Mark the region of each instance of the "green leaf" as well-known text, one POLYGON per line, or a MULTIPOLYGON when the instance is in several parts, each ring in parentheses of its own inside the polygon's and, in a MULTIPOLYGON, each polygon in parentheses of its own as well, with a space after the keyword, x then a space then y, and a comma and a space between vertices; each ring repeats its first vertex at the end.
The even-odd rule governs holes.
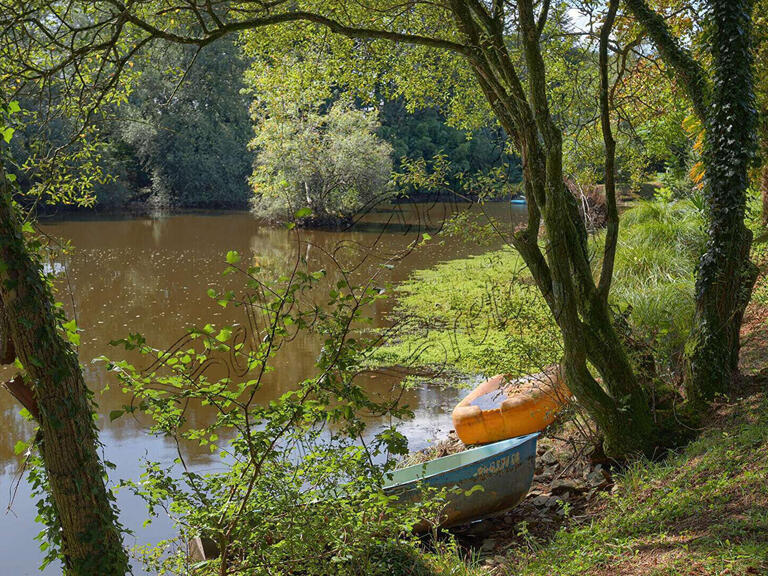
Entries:
POLYGON ((17 441, 15 445, 14 446, 14 454, 17 455, 23 454, 28 448, 28 444, 22 441, 17 441))
POLYGON ((124 415, 125 411, 123 410, 111 410, 109 414, 110 422, 112 422, 124 415))
POLYGON ((6 143, 10 143, 11 140, 15 131, 16 130, 10 127, 7 127, 0 131, 4 140, 6 143))
POLYGON ((226 262, 229 264, 233 265, 238 263, 241 261, 241 257, 237 251, 229 251, 226 256, 226 262))
POLYGON ((21 109, 19 104, 18 101, 11 101, 9 104, 8 110, 11 114, 19 112, 21 109))
POLYGON ((304 207, 299 210, 295 213, 295 218, 298 219, 304 218, 309 216, 312 214, 312 210, 308 207, 304 207))
POLYGON ((223 328, 217 335, 215 338, 218 341, 223 343, 230 339, 232 332, 232 330, 228 328, 223 328))

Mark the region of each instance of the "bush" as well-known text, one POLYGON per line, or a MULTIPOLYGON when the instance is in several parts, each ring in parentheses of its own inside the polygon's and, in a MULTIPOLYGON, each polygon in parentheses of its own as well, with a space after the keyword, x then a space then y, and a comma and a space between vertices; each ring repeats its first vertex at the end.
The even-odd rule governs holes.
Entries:
POLYGON ((361 210, 390 195, 389 182, 392 170, 391 147, 375 134, 378 124, 374 113, 355 109, 345 102, 336 102, 325 115, 315 110, 308 112, 298 111, 267 117, 258 123, 252 145, 257 151, 258 156, 251 182, 254 191, 253 210, 257 215, 273 221, 288 221, 298 214, 299 223, 306 225, 337 225, 348 221, 361 210))
POLYGON ((262 268, 241 266, 238 253, 228 252, 226 275, 238 268, 249 279, 242 293, 209 291, 217 302, 243 308, 250 321, 242 325, 215 328, 210 324, 192 331, 168 351, 157 350, 135 333, 120 343, 155 360, 146 372, 125 361, 109 363, 133 398, 122 410, 112 411, 110 419, 141 410, 150 417, 152 431, 185 443, 195 443, 221 455, 225 465, 204 473, 187 470, 181 459, 170 465, 149 461, 140 481, 123 483, 146 501, 152 515, 164 511, 172 517, 180 537, 145 549, 142 560, 152 574, 247 574, 252 576, 286 574, 357 576, 364 574, 409 574, 427 576, 428 569, 415 561, 415 537, 407 536, 414 524, 439 518, 446 491, 433 491, 416 502, 394 502, 398 497, 381 490, 387 474, 407 451, 407 441, 394 424, 412 413, 398 402, 398 390, 377 402, 358 381, 357 357, 371 344, 367 338, 353 337, 350 326, 365 323, 364 312, 383 296, 374 288, 358 288, 341 282, 326 296, 327 307, 317 308, 308 293, 317 287, 325 273, 303 268, 279 282, 268 282, 262 268), (258 399, 265 375, 273 371, 275 351, 293 342, 299 332, 322 338, 324 345, 317 359, 317 374, 291 385, 289 391, 265 404, 258 399), (199 536, 210 544, 211 556, 192 570, 183 543, 199 536), (212 408, 211 418, 191 419, 185 407, 190 403, 212 408), (207 378, 207 367, 215 363, 238 377, 216 380, 207 378), (390 419, 391 424, 374 434, 366 432, 369 415, 390 419))

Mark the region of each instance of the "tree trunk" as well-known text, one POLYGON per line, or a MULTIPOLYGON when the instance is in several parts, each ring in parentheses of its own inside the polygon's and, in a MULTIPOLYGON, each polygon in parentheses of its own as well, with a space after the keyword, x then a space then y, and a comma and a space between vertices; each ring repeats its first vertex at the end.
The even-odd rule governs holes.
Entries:
POLYGON ((761 215, 763 227, 768 227, 768 141, 762 146, 763 150, 762 156, 763 160, 763 164, 761 168, 760 175, 761 210, 761 215))
POLYGON ((750 35, 751 25, 751 0, 712 0, 710 4, 712 23, 711 35, 714 75, 710 113, 705 124, 706 132, 704 161, 706 170, 709 224, 707 249, 700 262, 696 283, 696 320, 693 338, 689 347, 691 372, 687 387, 689 399, 694 401, 711 400, 716 394, 727 392, 733 374, 738 370, 740 326, 757 276, 757 268, 750 260, 752 233, 744 224, 749 163, 754 152, 755 116, 750 35))
POLYGON ((104 470, 97 452, 98 441, 87 388, 74 350, 58 331, 51 293, 42 277, 39 262, 28 252, 17 216, 13 207, 10 187, 0 158, 0 296, 17 356, 23 365, 39 408, 39 422, 42 439, 40 448, 62 537, 66 574, 76 576, 124 575, 128 570, 127 556, 122 547, 121 534, 111 496, 104 484, 104 470))
POLYGON ((466 2, 454 0, 450 3, 459 28, 474 48, 469 58, 479 84, 501 124, 515 142, 522 157, 524 183, 528 202, 528 225, 513 234, 512 242, 523 258, 552 313, 563 337, 564 350, 563 367, 569 388, 597 423, 603 435, 606 454, 618 458, 650 450, 655 438, 651 411, 643 390, 638 384, 629 360, 613 327, 607 303, 608 286, 599 291, 592 274, 585 223, 579 214, 575 199, 564 187, 562 159, 562 136, 549 110, 545 68, 539 45, 540 26, 535 23, 532 0, 521 0, 517 3, 523 51, 527 66, 527 94, 506 47, 503 26, 474 5, 474 11, 480 15, 476 20, 466 2), (538 232, 542 222, 546 231, 546 245, 542 254, 538 232), (590 374, 589 364, 595 367, 602 377, 602 385, 590 374))

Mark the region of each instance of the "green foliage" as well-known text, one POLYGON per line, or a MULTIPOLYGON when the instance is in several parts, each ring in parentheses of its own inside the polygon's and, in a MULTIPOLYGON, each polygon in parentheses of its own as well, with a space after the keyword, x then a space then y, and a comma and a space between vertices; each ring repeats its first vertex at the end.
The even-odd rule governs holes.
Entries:
MULTIPOLYGON (((431 269, 418 271, 397 288, 397 303, 393 317, 398 319, 390 339, 372 356, 375 363, 435 369, 446 368, 465 374, 530 374, 558 360, 561 353, 560 340, 549 312, 517 254, 510 249, 470 258, 450 261, 431 269)), ((650 345, 658 362, 670 368, 677 368, 693 325, 695 268, 706 242, 705 218, 700 208, 689 201, 656 200, 641 202, 623 213, 612 290, 612 303, 626 313, 634 335, 650 345)), ((471 236, 482 239, 495 232, 482 227, 475 229, 461 217, 459 226, 470 230, 471 236)), ((452 225, 444 233, 460 233, 452 225)))
POLYGON ((408 280, 397 287, 397 302, 393 316, 398 320, 383 347, 376 350, 371 361, 386 365, 399 365, 434 371, 445 369, 471 375, 480 373, 488 376, 499 373, 521 375, 537 372, 560 359, 562 351, 559 335, 549 312, 517 253, 510 249, 474 257, 446 262, 431 269, 417 271, 408 280))
POLYGON ((390 196, 389 182, 392 168, 391 148, 375 134, 378 124, 373 113, 356 109, 339 100, 323 115, 317 108, 309 109, 296 108, 287 112, 257 109, 258 121, 252 146, 257 151, 257 162, 251 181, 254 190, 253 209, 257 215, 276 221, 288 221, 301 212, 297 219, 304 224, 335 224, 347 221, 360 211, 390 196))
MULTIPOLYGON (((366 433, 366 417, 391 416, 395 422, 411 413, 391 399, 373 400, 356 380, 359 356, 371 343, 351 327, 365 323, 364 310, 382 296, 375 289, 354 287, 341 280, 328 295, 326 307, 318 308, 304 297, 324 278, 324 271, 309 271, 303 262, 279 282, 265 282, 261 269, 244 267, 237 252, 228 252, 226 274, 238 270, 249 277, 244 294, 211 292, 220 305, 241 307, 255 332, 250 334, 242 327, 204 325, 168 351, 154 349, 138 334, 118 342, 156 361, 144 372, 125 361, 109 363, 134 399, 122 409, 125 413, 144 412, 151 417, 153 432, 203 446, 222 457, 225 467, 214 472, 198 473, 188 470, 180 458, 173 466, 149 461, 140 481, 124 483, 146 500, 152 515, 166 509, 174 520, 182 541, 199 535, 215 543, 221 555, 196 566, 197 574, 334 574, 354 576, 373 574, 431 574, 428 564, 418 559, 413 540, 403 537, 417 521, 438 519, 444 493, 434 493, 419 503, 393 505, 397 497, 383 493, 382 482, 408 444, 393 425, 372 436, 366 433), (315 374, 265 405, 253 399, 272 369, 271 360, 275 352, 306 330, 325 339, 315 374), (211 407, 215 415, 208 424, 188 420, 186 408, 190 403, 211 407), (229 365, 232 376, 218 380, 208 379, 208 365, 229 365)), ((174 540, 144 550, 144 560, 152 573, 189 573, 187 554, 173 552, 174 540)))
POLYGON ((612 297, 615 304, 628 310, 633 331, 652 346, 658 359, 663 363, 677 366, 693 325, 694 307, 694 278, 696 266, 706 244, 705 216, 699 207, 687 200, 672 201, 656 200, 641 202, 623 213, 616 260, 612 297))
POLYGON ((112 159, 111 169, 121 178, 111 189, 102 188, 97 193, 101 202, 113 204, 148 198, 152 204, 185 207, 244 207, 249 197, 247 179, 253 158, 246 148, 251 132, 247 98, 240 93, 243 88, 242 76, 246 65, 235 43, 224 41, 198 51, 194 49, 174 46, 153 49, 146 57, 136 60, 136 70, 142 74, 127 104, 117 109, 117 116, 109 125, 112 159))
MULTIPOLYGON (((462 179, 496 169, 503 169, 505 179, 518 183, 522 177, 519 159, 514 153, 505 149, 505 136, 499 128, 485 127, 468 134, 449 125, 436 108, 417 109, 411 113, 400 99, 393 101, 387 99, 381 109, 380 118, 382 126, 378 134, 392 145, 396 171, 403 169, 402 163, 429 162, 439 155, 445 158, 449 172, 444 186, 447 190, 462 191, 462 179)), ((429 194, 433 191, 414 186, 410 197, 423 193, 429 194)), ((477 196, 477 191, 469 191, 473 196, 477 196)))

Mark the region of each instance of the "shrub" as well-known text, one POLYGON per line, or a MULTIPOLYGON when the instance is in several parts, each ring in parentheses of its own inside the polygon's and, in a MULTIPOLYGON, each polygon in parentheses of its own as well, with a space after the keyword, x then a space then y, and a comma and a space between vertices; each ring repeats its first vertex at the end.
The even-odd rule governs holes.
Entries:
POLYGON ((325 115, 315 109, 308 112, 297 110, 265 118, 258 123, 255 137, 251 144, 258 154, 255 168, 251 181, 254 193, 252 205, 254 213, 270 220, 287 222, 299 213, 299 223, 306 225, 332 225, 346 222, 364 208, 387 197, 390 192, 389 182, 392 170, 391 147, 375 134, 378 124, 374 113, 356 109, 341 101, 334 104, 325 115))
POLYGON ((397 497, 382 491, 382 484, 398 458, 407 452, 407 440, 395 429, 395 422, 412 414, 398 402, 398 392, 377 402, 358 381, 357 358, 370 341, 355 336, 350 327, 364 322, 363 312, 383 295, 373 288, 360 288, 341 282, 328 294, 327 307, 317 308, 308 294, 324 276, 324 272, 297 269, 292 276, 276 282, 267 282, 261 268, 241 266, 239 253, 228 252, 226 274, 239 270, 249 279, 243 293, 209 291, 221 305, 242 306, 248 319, 244 324, 215 328, 209 324, 191 332, 166 351, 153 348, 139 335, 132 335, 121 344, 154 360, 146 371, 124 361, 109 363, 133 398, 129 404, 109 415, 112 419, 141 410, 150 417, 152 431, 182 442, 193 442, 221 455, 224 465, 206 473, 187 470, 182 456, 171 466, 149 461, 140 481, 123 483, 146 500, 151 513, 168 512, 181 536, 145 549, 143 559, 149 572, 160 574, 246 574, 250 575, 301 574, 308 576, 379 574, 429 574, 410 558, 415 554, 414 541, 405 536, 416 523, 438 518, 444 493, 435 492, 417 502, 392 504, 397 497), (312 332, 325 342, 317 360, 317 374, 293 384, 290 390, 267 403, 259 401, 258 392, 274 367, 272 360, 277 349, 290 344, 300 332, 312 332), (199 536, 212 545, 212 556, 192 569, 183 542, 199 536), (366 434, 367 416, 391 417, 391 425, 374 434, 366 434), (211 419, 192 419, 185 407, 191 403, 212 408, 211 419), (209 380, 207 369, 214 364, 234 377, 209 380))

